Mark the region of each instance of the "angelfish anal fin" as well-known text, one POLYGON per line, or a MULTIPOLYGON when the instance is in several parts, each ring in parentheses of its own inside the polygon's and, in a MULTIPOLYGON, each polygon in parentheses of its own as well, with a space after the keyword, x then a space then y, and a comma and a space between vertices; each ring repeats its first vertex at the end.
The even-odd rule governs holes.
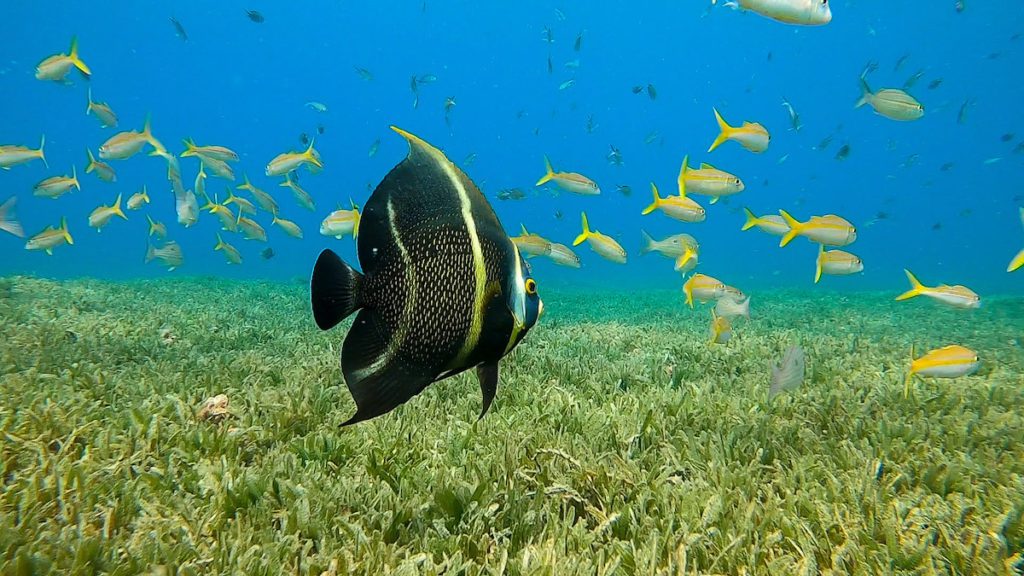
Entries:
POLYGON ((498 363, 496 361, 477 366, 476 373, 480 384, 482 395, 482 409, 479 418, 482 419, 489 409, 496 394, 499 377, 498 363))

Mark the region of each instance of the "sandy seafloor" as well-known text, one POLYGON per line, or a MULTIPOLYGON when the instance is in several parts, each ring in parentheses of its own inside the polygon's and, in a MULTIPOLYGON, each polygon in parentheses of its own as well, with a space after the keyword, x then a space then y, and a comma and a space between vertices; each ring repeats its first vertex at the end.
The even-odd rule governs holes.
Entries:
POLYGON ((739 323, 728 346, 708 346, 709 309, 687 310, 679 292, 595 293, 543 292, 546 316, 502 367, 502 382, 490 414, 477 423, 481 393, 468 375, 438 383, 390 415, 348 429, 338 427, 355 409, 339 373, 338 352, 345 326, 323 334, 311 324, 305 285, 185 279, 116 283, 82 280, 60 282, 16 277, 0 279, 0 422, 3 476, 0 485, 0 574, 1008 574, 1024 566, 1024 299, 992 297, 977 311, 952 310, 929 301, 894 302, 890 293, 774 292, 754 294, 752 320, 739 323), (953 343, 977 349, 983 364, 977 375, 953 380, 917 381, 905 399, 903 381, 913 344, 920 351, 953 343), (802 388, 768 401, 768 366, 792 343, 806 349, 809 371, 802 388), (195 411, 205 398, 226 393, 231 415, 221 423, 198 422, 195 411))

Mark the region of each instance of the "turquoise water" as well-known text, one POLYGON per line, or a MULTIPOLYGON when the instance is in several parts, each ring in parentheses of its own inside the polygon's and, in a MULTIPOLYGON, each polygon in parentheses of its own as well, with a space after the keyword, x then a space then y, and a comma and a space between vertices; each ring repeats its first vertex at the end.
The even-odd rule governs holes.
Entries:
MULTIPOLYGON (((541 260, 534 268, 541 285, 677 288, 681 281, 667 259, 638 255, 641 227, 658 238, 685 230, 701 241, 701 271, 745 289, 812 286, 815 246, 803 240, 780 250, 775 238, 756 231, 740 232, 743 205, 762 215, 784 208, 800 219, 834 212, 858 226, 859 239, 847 249, 865 260, 863 275, 824 278, 822 290, 904 290, 904 266, 928 283, 962 283, 983 294, 1022 292, 1021 275, 1006 275, 1006 264, 1024 245, 1017 209, 1021 204, 1021 87, 1013 71, 1021 69, 1024 15, 1012 2, 971 2, 959 13, 952 2, 907 5, 836 4, 827 27, 796 27, 697 1, 643 7, 527 2, 484 8, 475 3, 428 1, 424 4, 309 2, 296 9, 273 4, 179 2, 172 5, 8 3, 0 9, 0 31, 7 47, 0 62, 0 143, 34 146, 45 133, 49 171, 39 161, 1 173, 3 196, 17 195, 19 216, 29 236, 67 216, 76 245, 58 248, 53 256, 25 251, 17 238, 0 234, 0 274, 109 278, 164 277, 168 272, 144 261, 147 213, 166 223, 185 254, 186 264, 172 274, 281 279, 307 276, 317 251, 330 246, 352 261, 354 243, 317 235, 318 224, 331 209, 364 202, 373 186, 405 155, 405 143, 387 129, 394 123, 444 149, 482 188, 510 233, 522 225, 553 240, 568 243, 579 233, 579 211, 586 210, 594 227, 618 239, 631 257, 624 269, 581 247, 582 270, 561 269, 541 260), (283 215, 305 229, 302 241, 283 235, 262 212, 257 220, 269 230, 269 244, 229 238, 246 261, 230 267, 213 248, 218 222, 206 213, 191 230, 177 226, 163 160, 142 155, 113 163, 119 180, 113 185, 84 174, 86 146, 95 149, 118 130, 139 129, 150 113, 155 136, 177 154, 183 138, 227 146, 242 154, 235 171, 279 198, 283 215), (685 154, 738 175, 747 183, 745 192, 707 207, 707 221, 685 225, 659 214, 641 216, 653 180, 669 194, 685 154), (302 174, 301 183, 317 201, 316 212, 305 211, 262 168, 279 152, 302 149, 301 133, 314 137, 326 167, 320 175, 302 174), (878 66, 867 78, 873 88, 900 87, 921 71, 910 91, 927 111, 917 122, 898 123, 852 105, 859 95, 857 78, 871 60, 878 66), (757 156, 730 142, 711 154, 704 152, 717 133, 712 106, 734 125, 745 120, 760 122, 773 134, 769 151, 757 156), (89 82, 72 72, 69 87, 33 79, 34 66, 46 56, 65 51, 74 35, 93 74, 89 82), (88 213, 123 192, 125 198, 146 184, 154 203, 97 233, 85 225, 88 213), (558 170, 583 172, 602 187, 600 197, 582 197, 532 185, 543 173, 544 153, 558 170), (84 188, 57 200, 32 197, 32 185, 46 177, 70 172, 76 166, 84 188), (87 88, 119 114, 120 128, 106 129, 85 113, 87 88), (801 114, 802 130, 791 131, 784 98, 801 114), (416 109, 409 78, 435 75, 437 81, 420 84, 416 109), (522 188, 524 200, 497 201, 500 189, 522 188), (606 158, 614 145, 624 162, 613 166, 606 158), (187 43, 176 35, 171 16, 187 30, 187 43), (656 86, 656 100, 631 88, 656 86), (267 262, 258 255, 268 244, 277 254, 267 262), (249 21, 246 9, 261 11, 263 23, 249 21), (323 114, 303 105, 311 100, 328 106, 323 114), (456 99, 446 124, 445 99, 456 99), (631 197, 615 191, 620 184, 632 187, 631 197), (850 146, 847 159, 835 159, 843 145, 850 146), (374 79, 362 79, 355 67, 369 70, 374 79)), ((182 158, 183 181, 190 189, 199 163, 182 158)), ((226 181, 210 178, 206 189, 223 197, 226 181)))

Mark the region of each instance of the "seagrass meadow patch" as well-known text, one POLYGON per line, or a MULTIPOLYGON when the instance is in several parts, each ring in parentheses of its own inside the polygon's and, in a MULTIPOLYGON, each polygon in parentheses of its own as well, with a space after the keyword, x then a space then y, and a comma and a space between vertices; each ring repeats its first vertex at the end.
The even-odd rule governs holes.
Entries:
POLYGON ((0 574, 12 574, 756 574, 1020 574, 1024 535, 1024 302, 991 297, 984 309, 965 313, 920 303, 896 304, 890 294, 768 293, 755 295, 752 320, 738 322, 728 345, 708 346, 708 310, 688 311, 677 291, 639 294, 544 292, 546 315, 505 363, 494 408, 478 422, 480 394, 474 377, 465 375, 436 384, 391 414, 350 427, 338 428, 355 410, 338 368, 339 333, 322 333, 312 325, 304 285, 186 279, 121 283, 90 281, 56 282, 17 277, 0 281, 0 429, 3 433, 0 494, 0 574), (968 345, 982 356, 978 374, 952 380, 916 380, 906 398, 903 387, 912 343, 923 349, 952 342, 968 345), (800 345, 808 356, 804 385, 768 401, 769 366, 791 345, 800 345))

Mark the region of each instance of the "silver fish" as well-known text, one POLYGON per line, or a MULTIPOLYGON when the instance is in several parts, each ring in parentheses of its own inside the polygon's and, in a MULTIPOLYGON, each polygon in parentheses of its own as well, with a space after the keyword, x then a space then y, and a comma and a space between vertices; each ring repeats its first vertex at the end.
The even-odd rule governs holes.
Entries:
POLYGON ((782 392, 795 389, 802 383, 805 373, 805 356, 803 350, 797 346, 792 346, 785 353, 780 364, 772 367, 771 380, 769 390, 769 401, 782 392))

